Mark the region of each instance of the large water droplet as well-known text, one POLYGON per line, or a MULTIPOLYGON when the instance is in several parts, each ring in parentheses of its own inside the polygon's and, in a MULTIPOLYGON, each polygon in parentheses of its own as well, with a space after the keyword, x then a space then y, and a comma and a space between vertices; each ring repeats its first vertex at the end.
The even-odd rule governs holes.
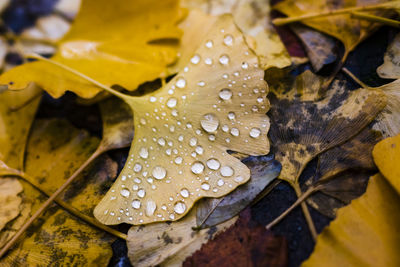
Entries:
POLYGON ((258 138, 260 136, 261 132, 262 131, 258 128, 252 128, 250 131, 249 136, 250 134, 250 137, 254 138, 258 138))
POLYGON ((130 195, 130 191, 126 189, 122 189, 120 192, 123 197, 129 197, 130 195))
POLYGON ((165 178, 166 174, 166 169, 160 166, 155 166, 157 167, 153 168, 152 173, 153 177, 159 180, 165 178))
POLYGON ((176 86, 179 88, 184 88, 186 85, 186 80, 184 78, 180 77, 181 78, 178 78, 176 82, 176 86))
POLYGON ((141 158, 146 159, 148 158, 148 153, 149 155, 147 148, 142 147, 139 152, 139 154, 141 158))
POLYGON ((228 55, 224 54, 220 56, 219 61, 222 65, 226 65, 228 64, 230 59, 228 55))
POLYGON ((152 216, 154 213, 157 207, 155 202, 151 200, 149 200, 148 202, 147 200, 146 207, 146 215, 148 216, 152 216))
POLYGON ((232 35, 228 34, 226 36, 225 34, 224 41, 223 39, 224 44, 228 46, 232 46, 233 44, 234 39, 232 35))
POLYGON ((177 99, 175 98, 169 98, 168 102, 167 100, 167 105, 169 108, 173 108, 175 107, 177 103, 177 99))
POLYGON ((212 158, 208 160, 207 163, 206 162, 208 168, 212 170, 218 170, 220 167, 220 163, 217 159, 213 158, 212 158))
POLYGON ((136 199, 132 201, 132 207, 135 209, 139 209, 141 205, 141 204, 140 200, 136 199))
POLYGON ((204 115, 202 120, 201 121, 201 125, 204 130, 209 133, 212 133, 216 131, 219 125, 219 121, 217 117, 213 114, 209 113, 209 114, 204 115))
POLYGON ((185 198, 189 197, 189 192, 186 188, 182 188, 184 189, 181 189, 180 194, 183 195, 181 196, 185 198))
POLYGON ((225 177, 231 177, 233 175, 234 171, 230 166, 223 166, 220 171, 221 175, 225 177))
POLYGON ((191 58, 190 62, 191 60, 191 63, 195 64, 195 65, 199 63, 201 59, 199 55, 197 54, 196 54, 191 58))
POLYGON ((181 203, 180 201, 176 203, 174 207, 174 211, 178 214, 183 214, 186 210, 186 206, 182 201, 181 203))
POLYGON ((191 168, 191 169, 194 174, 198 174, 202 173, 204 169, 204 165, 200 162, 194 162, 191 168))
POLYGON ((222 100, 230 100, 233 94, 231 90, 226 88, 225 88, 221 90, 220 89, 219 96, 222 100))
POLYGON ((238 129, 236 128, 232 128, 230 132, 231 134, 231 135, 235 136, 239 136, 240 133, 238 129))
POLYGON ((143 198, 144 197, 146 193, 144 189, 139 189, 137 193, 138 197, 143 198))

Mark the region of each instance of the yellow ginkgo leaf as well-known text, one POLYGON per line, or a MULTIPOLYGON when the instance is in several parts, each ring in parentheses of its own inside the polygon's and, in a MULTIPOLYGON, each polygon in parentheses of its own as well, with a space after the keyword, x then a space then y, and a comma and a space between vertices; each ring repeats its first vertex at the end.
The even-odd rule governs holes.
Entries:
POLYGON ((264 80, 264 71, 259 67, 257 58, 249 49, 242 35, 234 24, 231 16, 225 15, 220 18, 192 57, 189 64, 162 89, 143 97, 135 97, 121 96, 131 107, 134 112, 135 134, 127 162, 116 182, 96 208, 94 214, 99 221, 105 224, 116 224, 124 222, 132 224, 143 224, 158 221, 177 220, 186 214, 197 200, 204 197, 220 197, 232 191, 239 185, 248 181, 250 177, 250 170, 237 159, 228 154, 227 150, 238 151, 253 155, 263 155, 269 153, 269 142, 267 136, 269 128, 269 118, 265 115, 269 108, 267 97, 267 86, 264 80))
POLYGON ((0 214, 0 232, 7 223, 19 215, 20 211, 20 206, 22 199, 18 194, 22 192, 23 190, 22 186, 16 178, 0 178, 0 203, 1 207, 0 214))
MULTIPOLYGON (((172 42, 157 42, 161 40, 176 40, 182 35, 176 25, 184 13, 180 7, 177 0, 155 1, 143 0, 129 1, 85 0, 77 17, 69 33, 60 41, 57 52, 52 59, 82 72, 109 86, 117 83, 129 90, 135 90, 141 83, 166 75, 166 66, 174 62, 176 55, 176 44, 172 42)), ((84 98, 90 98, 96 95, 99 91, 97 87, 78 77, 42 62, 31 62, 10 70, 0 77, 0 84, 6 84, 12 89, 18 89, 26 87, 29 82, 35 82, 54 97, 59 97, 69 90, 84 98)))

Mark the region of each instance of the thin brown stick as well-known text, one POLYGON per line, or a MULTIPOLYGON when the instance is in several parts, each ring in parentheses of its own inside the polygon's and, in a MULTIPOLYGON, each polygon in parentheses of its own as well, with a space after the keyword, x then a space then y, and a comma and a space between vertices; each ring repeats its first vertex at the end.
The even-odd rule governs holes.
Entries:
POLYGON ((390 2, 382 3, 374 5, 364 6, 360 6, 345 8, 334 10, 327 11, 318 13, 308 14, 303 15, 295 17, 279 18, 275 19, 272 21, 276 26, 280 26, 291 23, 305 20, 310 19, 320 18, 323 17, 343 14, 347 14, 353 12, 360 11, 364 11, 380 9, 391 8, 395 6, 393 5, 400 3, 400 1, 392 1, 390 2))
POLYGON ((345 67, 344 68, 343 66, 342 71, 347 75, 360 86, 363 88, 371 88, 359 79, 349 70, 345 67))
MULTIPOLYGON (((309 211, 307 205, 304 201, 301 201, 300 204, 302 208, 303 214, 305 218, 312 236, 313 240, 316 241, 318 234, 315 227, 313 220, 309 211)), ((298 198, 300 198, 302 195, 301 189, 299 185, 297 183, 294 187, 294 189, 298 198)))
POLYGON ((56 190, 39 208, 34 214, 16 233, 7 243, 0 251, 0 258, 2 258, 9 249, 17 242, 19 238, 34 221, 49 207, 58 196, 62 193, 64 189, 72 183, 77 177, 93 160, 97 158, 97 156, 101 154, 101 150, 97 149, 67 180, 63 185, 56 190))

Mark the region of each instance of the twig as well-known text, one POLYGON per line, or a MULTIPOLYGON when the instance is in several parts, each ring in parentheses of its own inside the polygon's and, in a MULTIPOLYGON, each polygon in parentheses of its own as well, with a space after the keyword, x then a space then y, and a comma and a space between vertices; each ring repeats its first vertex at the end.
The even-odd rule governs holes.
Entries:
POLYGON ((280 26, 291 23, 305 20, 329 16, 344 14, 350 13, 358 11, 365 11, 379 9, 391 8, 392 7, 396 4, 400 3, 400 1, 390 1, 392 2, 387 2, 374 5, 364 6, 359 6, 340 9, 327 11, 318 13, 308 14, 303 15, 295 17, 279 18, 275 19, 272 21, 276 26, 280 26))
POLYGON ((349 70, 345 67, 344 68, 343 66, 342 71, 347 75, 359 85, 363 88, 371 88, 359 79, 349 70))
MULTIPOLYGON (((318 234, 315 227, 313 220, 309 211, 306 203, 302 201, 301 200, 300 204, 302 208, 303 214, 304 215, 310 231, 312 236, 313 240, 316 241, 318 234)), ((298 198, 300 198, 302 195, 301 189, 299 185, 297 184, 293 187, 295 191, 298 198)))

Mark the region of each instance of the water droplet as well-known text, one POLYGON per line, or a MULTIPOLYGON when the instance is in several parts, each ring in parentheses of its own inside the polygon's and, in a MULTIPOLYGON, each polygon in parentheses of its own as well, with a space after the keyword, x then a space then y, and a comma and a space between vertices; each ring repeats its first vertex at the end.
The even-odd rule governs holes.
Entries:
POLYGON ((206 66, 207 65, 211 65, 213 62, 211 58, 206 58, 205 61, 206 66))
POLYGON ((204 151, 204 150, 201 146, 197 146, 195 150, 197 154, 202 155, 204 151))
POLYGON ((212 48, 213 46, 213 42, 210 40, 208 40, 205 45, 207 48, 212 48))
POLYGON ((147 200, 146 207, 146 215, 148 216, 152 216, 154 213, 157 207, 155 202, 151 200, 149 200, 148 202, 147 200))
POLYGON ((154 103, 152 102, 156 102, 157 98, 153 96, 152 96, 149 98, 150 102, 154 103))
POLYGON ((224 177, 230 177, 232 176, 234 172, 232 168, 228 166, 223 166, 220 171, 221 175, 224 177))
POLYGON ((137 209, 139 209, 141 205, 141 203, 138 199, 134 199, 136 200, 133 200, 131 204, 132 206, 132 208, 137 209))
POLYGON ((238 129, 236 128, 232 128, 230 132, 231 134, 231 135, 235 136, 239 136, 240 133, 238 129))
POLYGON ((184 139, 183 135, 181 135, 178 137, 178 141, 182 142, 184 139))
POLYGON ((182 196, 182 197, 186 198, 189 197, 189 191, 185 188, 183 188, 180 193, 182 196))
POLYGON ((191 169, 194 174, 198 174, 202 173, 204 169, 204 165, 200 162, 194 162, 191 168, 191 169))
POLYGON ((254 112, 258 112, 258 106, 254 105, 252 107, 252 111, 254 112))
POLYGON ((261 103, 265 100, 261 97, 258 97, 257 100, 258 103, 261 103))
POLYGON ((123 197, 129 197, 130 195, 130 191, 127 189, 122 189, 120 192, 123 197))
POLYGON ((210 185, 207 183, 202 183, 201 186, 202 189, 206 191, 208 191, 210 189, 210 185))
POLYGON ((208 168, 212 170, 218 170, 220 167, 220 163, 217 159, 213 158, 212 158, 208 160, 207 163, 206 162, 208 168))
POLYGON ((141 118, 140 121, 141 124, 144 125, 146 124, 146 120, 143 118, 141 118))
POLYGON ((157 167, 153 168, 152 173, 153 177, 159 180, 165 178, 167 171, 166 173, 166 169, 160 166, 155 166, 157 167))
POLYGON ((196 54, 191 58, 190 62, 191 60, 191 63, 195 64, 195 65, 199 63, 201 59, 199 55, 197 54, 196 54))
POLYGON ((226 88, 225 88, 221 90, 220 89, 219 96, 222 100, 230 100, 232 96, 233 95, 231 90, 226 88))
POLYGON ((148 158, 148 152, 147 148, 144 148, 142 147, 139 152, 139 154, 141 158, 146 159, 148 158))
POLYGON ((220 56, 219 61, 222 65, 226 65, 228 64, 230 59, 228 55, 224 54, 220 56))
POLYGON ((234 118, 236 117, 234 112, 229 112, 228 115, 228 119, 232 120, 236 119, 234 118))
POLYGON ((166 142, 165 139, 161 137, 162 138, 159 138, 157 142, 158 142, 159 145, 164 146, 165 146, 166 142))
POLYGON ((215 135, 209 135, 208 139, 211 141, 215 141, 215 135))
POLYGON ((232 46, 233 44, 234 39, 232 35, 228 34, 224 36, 224 41, 223 39, 224 44, 228 46, 232 46))
POLYGON ((217 182, 218 187, 219 186, 223 186, 224 184, 224 180, 223 179, 219 179, 217 182))
POLYGON ((235 181, 239 183, 243 181, 245 179, 241 176, 238 176, 234 178, 235 181))
POLYGON ((137 193, 138 197, 143 198, 144 197, 146 193, 144 189, 139 189, 137 193))
POLYGON ((178 78, 176 82, 176 86, 179 88, 184 88, 186 85, 186 80, 184 78, 180 77, 181 78, 178 78))
POLYGON ((174 108, 171 112, 172 116, 176 117, 178 114, 177 110, 175 109, 174 108))
POLYGON ((182 157, 176 157, 174 162, 177 164, 181 164, 183 160, 182 157))
POLYGON ((261 132, 262 131, 258 128, 252 128, 250 131, 249 136, 250 134, 250 137, 254 138, 258 138, 260 136, 261 132))
POLYGON ((174 207, 174 211, 178 214, 183 214, 186 210, 186 205, 182 202, 177 202, 174 207))
POLYGON ((177 99, 175 98, 169 98, 168 102, 167 100, 167 105, 169 108, 173 108, 175 107, 177 103, 177 99))
POLYGON ((219 121, 217 117, 213 114, 210 113, 205 115, 201 121, 201 125, 204 130, 209 133, 215 132, 217 129, 219 125, 219 121))
POLYGON ((175 219, 175 215, 174 214, 170 214, 169 217, 172 221, 173 220, 175 219))
POLYGON ((222 131, 227 132, 229 131, 229 129, 228 125, 223 125, 222 127, 222 131))
POLYGON ((197 85, 201 87, 204 87, 205 86, 205 82, 204 81, 200 81, 200 83, 199 81, 197 85))
POLYGON ((141 179, 136 177, 135 179, 134 177, 134 182, 138 184, 139 184, 143 181, 141 179))
POLYGON ((243 68, 241 69, 248 69, 248 65, 249 66, 247 62, 243 62, 241 67, 243 68))
POLYGON ((121 178, 122 181, 125 181, 126 180, 126 176, 124 174, 121 178))
POLYGON ((189 140, 189 145, 193 147, 197 145, 197 138, 194 137, 189 140))

